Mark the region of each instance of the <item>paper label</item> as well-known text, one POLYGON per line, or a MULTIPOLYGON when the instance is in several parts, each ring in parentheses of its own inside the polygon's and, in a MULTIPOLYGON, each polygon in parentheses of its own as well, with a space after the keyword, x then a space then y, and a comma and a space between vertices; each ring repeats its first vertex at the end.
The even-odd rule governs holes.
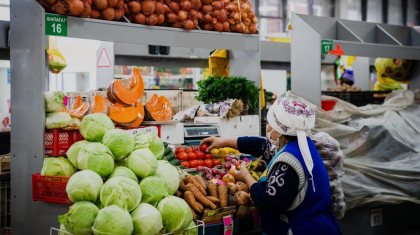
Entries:
POLYGON ((63 15, 62 15, 45 14, 45 33, 46 35, 59 36, 67 36, 67 16, 63 15))
POLYGON ((371 210, 371 227, 379 226, 383 224, 383 221, 382 208, 377 208, 379 209, 375 209, 371 210))
POLYGON ((333 41, 331 40, 322 40, 321 43, 321 53, 324 54, 329 54, 329 51, 333 50, 333 41))

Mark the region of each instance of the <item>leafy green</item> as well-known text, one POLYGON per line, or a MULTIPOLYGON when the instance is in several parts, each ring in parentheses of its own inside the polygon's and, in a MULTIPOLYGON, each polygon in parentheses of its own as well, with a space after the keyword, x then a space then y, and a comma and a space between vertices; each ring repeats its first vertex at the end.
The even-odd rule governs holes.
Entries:
POLYGON ((115 128, 113 123, 111 119, 106 115, 101 113, 97 113, 93 114, 90 114, 83 118, 79 128, 80 133, 86 140, 94 142, 101 142, 106 132, 115 128))
POLYGON ((152 133, 140 133, 134 137, 135 144, 134 149, 147 148, 149 148, 151 152, 155 155, 156 159, 159 160, 163 157, 165 149, 163 142, 156 134, 152 133))
POLYGON ((61 157, 50 157, 48 158, 44 158, 43 167, 41 171, 41 175, 52 176, 58 176, 69 177, 73 175, 76 171, 72 165, 67 158, 61 157))
POLYGON ((80 171, 74 174, 70 179, 67 184, 66 189, 69 199, 73 202, 84 201, 89 201, 94 203, 98 200, 103 183, 102 178, 98 174, 93 171, 89 170, 83 170, 85 171, 80 171))
POLYGON ((71 122, 71 118, 69 114, 67 113, 61 112, 57 112, 55 113, 47 113, 46 116, 46 122, 45 122, 47 130, 48 129, 56 129, 63 128, 69 126, 71 122))
POLYGON ((183 230, 189 227, 191 223, 193 218, 192 213, 187 203, 183 199, 173 196, 168 196, 159 203, 157 207, 158 211, 161 213, 163 224, 165 228, 165 233, 170 233, 183 230))
POLYGON ((64 103, 65 94, 61 91, 53 91, 49 92, 46 92, 45 95, 45 106, 46 112, 56 112, 61 110, 65 107, 63 103, 64 103))
POLYGON ((121 176, 129 178, 137 182, 138 183, 139 181, 137 177, 133 171, 126 167, 122 166, 116 166, 113 171, 109 177, 109 178, 118 177, 116 176, 121 176))
POLYGON ((96 205, 91 202, 85 201, 81 201, 74 204, 69 208, 69 212, 63 215, 58 216, 58 219, 61 224, 64 225, 67 231, 75 235, 88 235, 92 234, 91 228, 97 215, 99 210, 96 205))
POLYGON ((133 222, 131 216, 128 211, 119 207, 120 206, 112 205, 104 208, 100 210, 93 224, 92 229, 94 235, 131 235, 133 231, 133 222))
POLYGON ((100 195, 100 199, 103 206, 106 207, 112 205, 117 205, 121 207, 130 211, 134 210, 139 204, 142 197, 142 193, 140 188, 136 181, 126 177, 118 176, 112 178, 105 182, 102 188, 100 195))
POLYGON ((78 164, 79 169, 84 170, 91 170, 99 174, 103 178, 109 176, 112 172, 114 168, 114 158, 111 152, 107 147, 100 143, 90 143, 83 147, 80 151, 77 158, 78 164))
POLYGON ((168 193, 169 195, 173 195, 178 189, 179 185, 179 179, 180 181, 179 174, 177 168, 170 164, 168 161, 164 160, 159 160, 158 162, 158 166, 156 171, 155 176, 157 176, 164 180, 166 182, 168 189, 168 193))
POLYGON ((159 231, 163 228, 162 219, 162 218, 158 210, 154 207, 149 204, 145 203, 140 203, 138 207, 131 213, 132 221, 133 219, 134 230, 133 235, 137 235, 158 234, 159 231))
POLYGON ((70 147, 66 153, 66 155, 73 166, 78 169, 77 157, 80 152, 81 149, 88 144, 90 143, 92 143, 86 140, 82 140, 75 143, 70 147))
POLYGON ((148 203, 154 206, 158 206, 157 205, 160 201, 161 200, 167 196, 168 196, 168 189, 165 181, 159 177, 155 176, 150 176, 145 178, 141 181, 139 185, 141 189, 142 193, 142 198, 141 202, 144 203, 148 203))
POLYGON ((134 147, 134 139, 132 135, 125 131, 121 129, 114 129, 107 131, 102 140, 102 143, 109 148, 117 161, 121 160, 125 158, 133 151, 134 147))
POLYGON ((138 149, 132 152, 128 158, 127 160, 127 164, 128 168, 132 170, 138 177, 143 178, 150 176, 155 174, 158 164, 158 162, 152 152, 147 148, 141 148, 143 149, 138 149))

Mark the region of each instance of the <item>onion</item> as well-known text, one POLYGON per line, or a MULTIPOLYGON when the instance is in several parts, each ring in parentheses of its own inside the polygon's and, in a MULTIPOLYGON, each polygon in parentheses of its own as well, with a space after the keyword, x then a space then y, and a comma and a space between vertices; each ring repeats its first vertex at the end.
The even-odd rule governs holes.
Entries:
POLYGON ((167 17, 165 18, 168 23, 175 23, 178 19, 176 14, 172 12, 167 13, 165 16, 167 17))
POLYGON ((91 13, 90 18, 97 19, 101 18, 100 17, 100 12, 97 10, 92 9, 91 13))
POLYGON ((155 2, 155 13, 158 14, 163 14, 165 10, 164 9, 163 3, 159 2, 155 2))
POLYGON ((234 20, 237 22, 241 21, 240 20, 240 13, 239 12, 235 12, 233 16, 234 20))
POLYGON ((213 18, 212 19, 211 15, 204 15, 204 17, 203 21, 207 23, 211 23, 213 18))
POLYGON ((217 18, 213 17, 215 18, 212 18, 212 22, 211 22, 213 25, 217 23, 217 18))
POLYGON ((249 12, 251 8, 249 4, 247 3, 245 3, 241 5, 242 11, 245 11, 243 12, 248 13, 249 12))
POLYGON ((113 20, 115 17, 115 12, 114 8, 108 7, 101 11, 101 18, 107 20, 113 20))
POLYGON ((175 2, 171 2, 169 5, 170 10, 175 13, 178 13, 180 9, 180 8, 179 4, 175 2))
POLYGON ((114 20, 118 20, 122 18, 124 14, 124 12, 123 8, 118 8, 120 9, 115 9, 115 15, 114 20))
POLYGON ((165 19, 164 15, 162 14, 158 14, 157 17, 157 24, 160 25, 164 23, 165 19))
POLYGON ((256 24, 251 24, 249 27, 249 33, 251 34, 255 34, 257 32, 257 28, 256 24))
POLYGON ((137 14, 133 14, 132 17, 134 22, 140 24, 146 24, 146 17, 143 13, 139 13, 137 14))
POLYGON ((150 0, 146 0, 146 1, 141 2, 141 9, 144 15, 145 14, 147 16, 153 14, 155 10, 155 4, 154 2, 150 0))
POLYGON ((235 22, 233 18, 228 18, 227 20, 230 26, 231 25, 235 25, 235 22))
POLYGON ((69 3, 70 9, 70 10, 69 14, 75 16, 79 16, 83 13, 84 7, 83 2, 81 1, 73 1, 71 5, 69 3))
POLYGON ((213 11, 213 7, 210 5, 204 5, 202 8, 202 12, 205 13, 209 13, 213 11))
POLYGON ((172 10, 170 10, 168 5, 164 4, 164 13, 167 13, 171 11, 172 10))
POLYGON ((196 19, 201 20, 203 19, 203 13, 200 11, 198 11, 196 17, 196 19))
POLYGON ((218 10, 222 8, 222 6, 221 2, 217 0, 218 1, 213 1, 211 4, 214 8, 218 10))
POLYGON ((191 9, 188 13, 188 18, 192 20, 196 19, 197 15, 197 11, 193 9, 191 9))
POLYGON ((232 3, 228 5, 227 4, 226 10, 230 12, 236 12, 238 11, 238 7, 237 4, 233 3, 232 3))
POLYGON ((118 0, 108 0, 108 7, 112 7, 113 8, 118 4, 118 0))
POLYGON ((243 23, 247 26, 249 26, 251 24, 251 20, 248 18, 244 20, 243 23))
POLYGON ((223 27, 222 23, 218 22, 213 25, 215 26, 213 26, 216 31, 221 32, 223 31, 223 27))
MULTIPOLYGON (((188 0, 184 0, 179 4, 181 9, 185 11, 187 11, 191 10, 192 6, 191 2, 188 0)), ((185 26, 184 27, 185 29, 185 26)))
POLYGON ((201 0, 204 5, 207 5, 212 3, 214 1, 212 0, 201 0))
POLYGON ((224 1, 224 5, 227 5, 232 1, 228 0, 224 0, 223 3, 224 1))
POLYGON ((163 0, 155 0, 155 2, 159 2, 163 4, 164 3, 163 0))
MULTIPOLYGON (((107 0, 93 0, 92 3, 93 7, 97 10, 100 11, 104 9, 108 6, 108 4, 107 0)), ((60 2, 59 0, 58 2, 60 2)))
POLYGON ((119 8, 118 9, 123 7, 124 3, 124 0, 118 0, 118 2, 115 8, 119 8))
POLYGON ((258 23, 258 18, 254 16, 252 19, 252 21, 254 24, 258 23))
POLYGON ((234 30, 235 32, 244 33, 244 28, 242 24, 243 23, 239 23, 235 25, 234 26, 234 30))
POLYGON ((209 23, 205 23, 201 25, 201 29, 204 30, 211 30, 212 29, 212 25, 209 23))
POLYGON ((170 0, 165 0, 165 4, 168 5, 173 1, 170 0))
POLYGON ((220 10, 220 15, 217 17, 218 21, 223 23, 224 22, 227 20, 227 14, 225 10, 220 10))
POLYGON ((125 14, 125 15, 129 15, 131 12, 128 8, 128 4, 124 3, 123 7, 125 14))
POLYGON ((243 12, 242 11, 241 16, 242 21, 247 18, 248 18, 248 17, 247 13, 243 12))
POLYGON ((57 1, 54 5, 53 8, 56 13, 59 14, 63 15, 64 14, 68 14, 68 11, 69 9, 65 7, 63 3, 61 1, 57 1))
POLYGON ((255 12, 252 10, 248 12, 248 18, 252 18, 251 19, 255 16, 255 12))
POLYGON ((191 0, 192 8, 196 10, 200 10, 202 8, 202 4, 201 0, 191 0))
POLYGON ((191 20, 186 20, 183 27, 184 27, 184 29, 188 30, 192 30, 194 26, 194 22, 191 20))
POLYGON ((178 12, 178 19, 179 21, 183 21, 187 20, 188 16, 188 12, 181 10, 178 12))
POLYGON ((89 3, 85 2, 84 4, 84 8, 82 13, 81 13, 80 17, 86 18, 90 17, 92 9, 91 8, 89 5, 86 5, 89 3))
POLYGON ((140 3, 136 1, 133 1, 129 3, 128 2, 127 7, 130 13, 135 14, 139 13, 141 10, 141 5, 140 3))
POLYGON ((227 21, 222 23, 223 31, 226 32, 230 32, 229 24, 227 21))
POLYGON ((194 26, 193 28, 196 29, 198 27, 198 23, 199 23, 197 19, 195 19, 193 20, 194 26))
POLYGON ((148 25, 156 25, 157 23, 157 18, 156 14, 153 14, 149 15, 146 19, 147 26, 148 25))
POLYGON ((214 11, 213 11, 211 15, 214 17, 216 17, 216 18, 220 16, 221 12, 220 10, 216 10, 214 11))
POLYGON ((182 28, 183 27, 183 23, 181 22, 177 22, 173 24, 172 23, 172 27, 178 28, 182 28))

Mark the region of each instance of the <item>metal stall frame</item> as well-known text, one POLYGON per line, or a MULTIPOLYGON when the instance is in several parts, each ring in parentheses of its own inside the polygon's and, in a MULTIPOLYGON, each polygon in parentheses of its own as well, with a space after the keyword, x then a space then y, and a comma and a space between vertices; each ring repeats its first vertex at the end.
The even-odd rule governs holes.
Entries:
MULTIPOLYGON (((48 90, 48 62, 46 54, 48 39, 45 33, 45 11, 35 0, 21 0, 19 1, 11 1, 11 12, 10 33, 11 49, 10 53, 11 65, 11 91, 13 126, 11 134, 12 182, 12 226, 15 234, 48 234, 51 227, 58 226, 57 216, 64 213, 68 210, 68 205, 32 201, 31 174, 41 171, 44 157, 45 109, 44 92, 48 90)), ((230 49, 230 66, 231 76, 242 76, 254 81, 256 85, 260 87, 260 67, 259 34, 249 35, 233 33, 223 33, 195 30, 188 32, 181 29, 162 27, 153 27, 122 22, 112 22, 108 21, 73 17, 68 16, 67 21, 67 37, 126 43, 158 45, 177 47, 192 47, 212 49, 230 49)))
POLYGON ((10 22, 8 21, 0 21, 0 60, 9 60, 10 58, 9 37, 9 32, 10 22))
MULTIPOLYGON (((320 107, 321 105, 321 41, 325 39, 332 40, 333 49, 340 45, 345 55, 368 57, 401 58, 401 59, 420 60, 420 33, 410 27, 353 21, 324 17, 295 14, 293 18, 292 27, 291 59, 292 87, 292 92, 311 102, 320 107)), ((410 84, 410 90, 414 90, 420 87, 420 65, 417 60, 412 66, 410 84)))

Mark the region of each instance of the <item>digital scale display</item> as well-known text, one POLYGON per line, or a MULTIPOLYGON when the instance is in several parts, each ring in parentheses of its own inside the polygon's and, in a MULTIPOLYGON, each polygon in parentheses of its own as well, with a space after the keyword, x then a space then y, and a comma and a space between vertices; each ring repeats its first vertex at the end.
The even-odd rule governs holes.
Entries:
POLYGON ((209 136, 218 136, 220 135, 218 127, 188 127, 190 128, 185 128, 185 137, 192 137, 209 136))

